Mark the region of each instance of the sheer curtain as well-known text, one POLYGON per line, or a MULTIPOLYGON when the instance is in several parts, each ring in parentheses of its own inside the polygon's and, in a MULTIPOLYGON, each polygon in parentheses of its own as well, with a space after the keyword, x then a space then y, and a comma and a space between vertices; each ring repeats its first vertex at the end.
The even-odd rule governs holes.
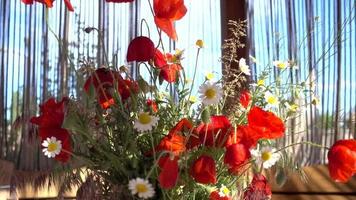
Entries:
MULTIPOLYGON (((105 63, 104 45, 110 63, 116 66, 127 65, 135 71, 135 65, 126 62, 126 52, 129 41, 137 35, 141 35, 140 20, 144 18, 150 26, 150 34, 154 42, 158 42, 150 9, 146 0, 137 0, 132 3, 125 3, 119 4, 107 3, 103 0, 72 0, 75 12, 70 14, 66 9, 63 1, 57 0, 52 8, 48 10, 41 4, 35 3, 31 6, 25 5, 19 0, 0 0, 0 80, 0 113, 0 159, 12 161, 18 170, 42 170, 52 166, 52 162, 42 156, 36 136, 35 127, 28 123, 29 118, 38 112, 38 105, 52 96, 59 98, 63 96, 70 96, 75 97, 80 88, 81 76, 77 76, 77 71, 82 61, 92 62, 94 66, 99 67, 105 63), (83 30, 87 27, 94 27, 100 29, 104 37, 103 42, 99 40, 98 33, 94 31, 86 34, 83 30)), ((195 53, 194 44, 197 39, 203 39, 207 46, 201 53, 198 64, 198 82, 204 78, 204 72, 215 71, 218 78, 221 73, 221 65, 218 60, 221 54, 220 49, 221 36, 220 25, 220 2, 215 0, 188 0, 184 2, 188 9, 187 15, 176 23, 179 39, 176 43, 164 38, 165 45, 171 51, 177 48, 185 49, 183 66, 191 78, 194 69, 195 53)), ((144 26, 142 35, 148 35, 147 31, 144 26)))
MULTIPOLYGON (((288 0, 276 0, 272 1, 256 0, 248 2, 249 35, 252 36, 250 54, 258 59, 258 64, 253 65, 255 74, 262 71, 264 67, 271 64, 273 60, 289 60, 296 61, 299 69, 290 72, 288 77, 291 83, 306 80, 310 90, 315 91, 315 97, 320 100, 320 104, 307 106, 301 110, 301 114, 296 120, 294 124, 299 130, 289 131, 285 143, 307 140, 329 146, 337 139, 346 138, 356 138, 356 124, 355 120, 356 110, 356 61, 355 57, 356 47, 356 38, 355 1, 313 0, 296 1, 288 0)), ((303 146, 298 149, 299 159, 306 163, 321 163, 326 162, 326 152, 319 149, 303 146)), ((310 101, 312 97, 306 97, 305 101, 310 101)))

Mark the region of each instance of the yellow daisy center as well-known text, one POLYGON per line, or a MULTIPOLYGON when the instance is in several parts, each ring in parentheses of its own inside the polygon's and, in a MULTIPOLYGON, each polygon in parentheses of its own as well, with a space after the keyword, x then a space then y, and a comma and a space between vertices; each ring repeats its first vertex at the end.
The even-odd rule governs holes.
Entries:
POLYGON ((222 190, 223 194, 228 195, 229 195, 230 191, 227 187, 223 187, 222 190))
POLYGON ((215 97, 216 96, 216 92, 215 89, 211 88, 209 89, 207 89, 205 93, 205 96, 209 99, 211 99, 215 97))
POLYGON ((262 152, 262 153, 261 157, 263 161, 268 161, 270 158, 271 160, 272 154, 271 152, 262 152))
POLYGON ((280 62, 282 63, 278 63, 277 66, 278 68, 283 69, 287 67, 285 66, 287 66, 285 62, 280 62))
POLYGON ((214 78, 214 74, 210 72, 206 74, 205 78, 208 80, 212 80, 214 78))
POLYGON ((267 102, 270 104, 276 104, 278 101, 276 97, 272 96, 271 96, 267 98, 267 102))
POLYGON ((261 80, 258 80, 257 83, 258 86, 263 86, 265 82, 262 78, 261 80))
POLYGON ((140 193, 144 193, 148 191, 148 189, 146 185, 144 184, 137 184, 136 187, 137 192, 140 193))
POLYGON ((58 149, 58 145, 55 143, 49 143, 47 149, 49 152, 52 152, 57 150, 58 149))
POLYGON ((138 119, 141 124, 149 124, 151 121, 151 116, 147 113, 142 113, 140 114, 138 119))

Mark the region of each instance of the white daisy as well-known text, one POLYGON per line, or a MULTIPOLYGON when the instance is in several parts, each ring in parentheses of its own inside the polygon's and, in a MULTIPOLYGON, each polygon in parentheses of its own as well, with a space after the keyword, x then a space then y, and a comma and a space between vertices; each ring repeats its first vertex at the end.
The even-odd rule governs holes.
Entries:
POLYGON ((228 197, 230 195, 230 191, 226 186, 222 184, 222 185, 219 191, 219 196, 222 197, 228 197))
POLYGON ((140 132, 151 131, 153 127, 157 125, 159 118, 155 116, 150 115, 148 112, 142 112, 138 114, 138 118, 135 120, 134 124, 134 128, 138 131, 140 132))
POLYGON ((246 63, 246 60, 243 58, 242 57, 239 61, 239 67, 240 71, 246 75, 250 76, 251 74, 249 67, 246 63))
POLYGON ((201 94, 199 97, 204 105, 206 105, 217 104, 221 98, 223 94, 222 88, 218 85, 215 83, 206 82, 206 83, 200 86, 199 89, 199 93, 201 94))
POLYGON ((273 61, 273 65, 278 68, 280 69, 284 69, 289 66, 289 65, 288 61, 284 61, 277 60, 273 61))
POLYGON ((43 141, 42 146, 44 147, 42 151, 45 153, 43 154, 49 158, 53 158, 60 153, 62 149, 62 145, 60 140, 57 140, 57 138, 52 136, 51 138, 45 138, 47 139, 43 141))
POLYGON ((137 194, 139 198, 146 199, 150 198, 154 196, 155 192, 152 185, 146 180, 141 178, 137 178, 129 181, 128 187, 131 192, 132 195, 136 195, 137 194))
POLYGON ((280 154, 278 153, 276 153, 276 149, 275 148, 267 147, 263 147, 260 149, 252 149, 251 152, 252 157, 255 159, 257 165, 260 166, 262 162, 263 168, 269 168, 275 164, 280 158, 280 154))
POLYGON ((288 111, 292 112, 296 112, 298 108, 298 105, 293 103, 294 104, 290 104, 287 102, 285 102, 285 106, 288 110, 288 111))
POLYGON ((265 100, 269 105, 273 107, 277 107, 279 105, 279 101, 277 96, 276 96, 271 93, 272 92, 266 91, 264 96, 265 100))

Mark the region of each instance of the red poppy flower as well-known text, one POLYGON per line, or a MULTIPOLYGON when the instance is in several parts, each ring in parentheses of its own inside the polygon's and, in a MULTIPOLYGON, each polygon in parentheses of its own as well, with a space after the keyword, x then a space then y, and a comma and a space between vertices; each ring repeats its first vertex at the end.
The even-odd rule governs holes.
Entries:
POLYGON ((189 131, 191 130, 193 126, 191 122, 188 119, 184 118, 182 119, 170 130, 170 134, 177 133, 177 132, 180 133, 185 131, 189 131))
POLYGON ((190 174, 196 182, 204 184, 214 184, 217 182, 216 173, 216 168, 214 159, 212 157, 204 155, 202 155, 196 160, 195 160, 191 166, 190 170, 190 174))
MULTIPOLYGON (((159 144, 155 147, 155 151, 157 152, 162 151, 171 151, 174 155, 178 156, 182 153, 186 151, 187 147, 186 143, 190 143, 190 136, 187 142, 187 138, 182 134, 185 132, 190 132, 192 125, 188 119, 184 118, 178 122, 175 127, 174 127, 170 130, 168 135, 162 138, 159 144)), ((147 156, 152 155, 153 151, 152 150, 146 153, 147 156)))
POLYGON ((176 82, 178 75, 179 71, 182 69, 180 65, 176 64, 169 64, 171 65, 166 65, 166 67, 162 68, 160 72, 160 77, 161 77, 165 80, 170 83, 172 83, 176 82))
POLYGON ((95 89, 101 87, 99 86, 108 87, 113 87, 114 81, 115 80, 119 78, 119 76, 121 77, 118 73, 113 71, 106 68, 98 68, 87 80, 84 85, 84 90, 87 91, 89 90, 91 85, 93 85, 95 89))
POLYGON ((228 119, 227 117, 222 115, 223 116, 211 116, 210 121, 209 123, 204 123, 202 122, 197 128, 197 130, 199 137, 201 143, 211 147, 215 146, 216 147, 220 147, 224 146, 227 140, 230 132, 232 128, 231 124, 228 119))
POLYGON ((285 129, 284 122, 273 113, 268 111, 265 111, 260 108, 256 106, 250 110, 250 111, 248 115, 248 122, 249 126, 253 127, 256 131, 259 131, 262 136, 260 137, 262 138, 269 139, 273 139, 283 137, 285 129))
POLYGON ((229 167, 229 171, 232 173, 237 173, 239 172, 241 167, 247 163, 251 156, 248 148, 242 144, 233 144, 228 147, 227 148, 225 153, 224 162, 229 167))
POLYGON ((44 4, 48 7, 50 8, 54 6, 53 5, 54 0, 22 0, 23 3, 28 4, 33 4, 34 2, 34 1, 44 4))
POLYGON ((87 79, 84 85, 84 90, 89 93, 90 86, 93 85, 96 91, 99 103, 102 107, 104 109, 108 108, 109 106, 114 104, 114 100, 112 96, 111 91, 114 87, 114 80, 118 79, 120 75, 117 73, 111 70, 104 68, 99 68, 87 79))
POLYGON ((155 147, 155 151, 157 152, 162 151, 171 151, 174 155, 178 156, 179 155, 186 150, 185 143, 185 137, 178 133, 171 133, 173 134, 169 134, 162 139, 159 144, 155 147))
POLYGON ((115 103, 112 94, 114 90, 116 82, 118 91, 121 97, 122 101, 124 101, 130 97, 132 93, 136 93, 138 90, 138 84, 134 81, 128 80, 124 80, 119 73, 105 68, 99 68, 87 79, 84 85, 84 89, 88 94, 91 84, 95 89, 98 101, 104 110, 109 107, 115 103))
POLYGON ((153 61, 154 61, 154 66, 155 66, 160 69, 163 68, 166 64, 167 66, 167 60, 166 55, 165 55, 160 51, 161 50, 155 49, 155 53, 153 61))
POLYGON ((214 191, 210 193, 209 200, 232 200, 232 198, 228 196, 224 195, 222 195, 218 192, 220 191, 214 191))
POLYGON ((250 93, 247 91, 243 91, 240 95, 239 101, 241 105, 245 108, 247 108, 250 102, 251 98, 250 93))
POLYGON ((155 53, 155 49, 154 44, 151 40, 150 38, 144 36, 140 36, 135 38, 130 42, 130 43, 128 47, 127 58, 127 60, 128 62, 133 61, 144 62, 149 61, 154 58, 155 53))
POLYGON ((148 99, 146 102, 146 104, 152 111, 156 113, 157 111, 158 113, 158 106, 154 100, 148 99))
POLYGON ((65 97, 61 101, 57 103, 55 99, 53 98, 48 99, 45 103, 39 106, 40 108, 40 116, 38 117, 31 117, 30 122, 44 128, 48 127, 55 128, 60 128, 62 125, 64 118, 65 107, 65 102, 67 102, 69 98, 65 97))
POLYGON ((157 49, 155 51, 154 60, 154 64, 159 70, 160 68, 160 72, 159 76, 163 79, 170 83, 176 82, 178 75, 179 71, 183 69, 182 68, 180 64, 175 62, 174 57, 176 57, 172 55, 167 53, 165 55, 157 49))
MULTIPOLYGON (((53 4, 54 0, 22 0, 23 3, 28 4, 33 4, 34 2, 38 2, 46 5, 46 7, 51 8, 53 7, 53 4)), ((64 2, 69 11, 74 11, 72 4, 71 6, 70 0, 64 0, 64 2)))
POLYGON ((126 101, 132 94, 136 94, 139 90, 139 87, 137 82, 132 80, 127 79, 123 80, 124 79, 118 79, 118 91, 121 97, 122 101, 126 101))
POLYGON ((197 134, 195 129, 194 129, 189 136, 188 139, 186 146, 186 148, 190 150, 191 149, 193 149, 200 146, 201 144, 198 134, 197 134))
POLYGON ((256 147, 258 140, 261 139, 262 135, 256 130, 252 127, 248 125, 244 125, 242 126, 238 126, 236 130, 232 130, 229 135, 228 138, 225 143, 225 147, 227 147, 233 144, 239 143, 242 144, 248 149, 255 147, 256 147))
POLYGON ((244 200, 255 200, 270 199, 272 195, 272 192, 270 187, 266 179, 263 175, 259 174, 255 174, 251 183, 244 193, 244 200))
POLYGON ((57 160, 64 163, 68 161, 70 157, 70 154, 72 150, 70 142, 70 136, 68 130, 61 128, 41 128, 40 126, 39 130, 39 134, 41 141, 51 137, 55 137, 56 139, 61 141, 62 147, 62 151, 56 157, 55 155, 55 160, 57 160))
POLYGON ((348 140, 340 140, 335 143, 330 149, 328 153, 328 158, 329 162, 328 166, 330 175, 332 179, 338 182, 347 182, 356 172, 356 140, 352 139, 348 140))
POLYGON ((193 129, 193 125, 192 124, 188 119, 184 118, 180 120, 175 127, 170 130, 170 134, 175 133, 181 133, 183 134, 185 132, 189 134, 186 137, 186 147, 187 149, 191 149, 197 147, 199 144, 200 146, 200 141, 195 129, 193 129))
POLYGON ((159 161, 160 164, 159 165, 161 169, 161 171, 159 175, 158 180, 160 184, 161 188, 168 189, 169 189, 173 188, 176 184, 178 179, 179 173, 178 158, 176 157, 173 159, 172 160, 168 154, 167 156, 161 157, 159 161))
POLYGON ((123 3, 132 2, 135 0, 106 0, 106 2, 119 3, 123 3))
POLYGON ((175 21, 181 19, 186 14, 187 10, 184 4, 184 0, 154 0, 154 4, 153 7, 155 15, 154 20, 157 26, 168 35, 171 39, 176 40, 177 40, 177 36, 174 24, 175 21))

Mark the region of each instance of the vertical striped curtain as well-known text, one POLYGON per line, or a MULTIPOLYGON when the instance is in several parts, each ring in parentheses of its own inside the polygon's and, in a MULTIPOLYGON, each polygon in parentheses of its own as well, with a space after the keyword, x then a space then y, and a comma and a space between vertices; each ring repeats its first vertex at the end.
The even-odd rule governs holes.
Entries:
MULTIPOLYGON (((157 33, 149 6, 148 0, 137 0, 132 3, 107 3, 103 0, 71 0, 75 10, 75 13, 68 12, 62 0, 55 1, 53 8, 47 10, 42 4, 35 3, 31 6, 23 4, 20 0, 0 0, 0 106, 0 159, 12 161, 18 170, 45 170, 54 164, 41 154, 36 136, 36 128, 28 122, 30 118, 38 113, 38 105, 53 96, 59 99, 64 96, 76 97, 77 93, 81 91, 81 85, 84 81, 82 75, 77 71, 82 63, 92 63, 96 68, 106 64, 106 58, 111 65, 118 66, 125 65, 132 69, 133 75, 137 75, 135 65, 126 62, 126 52, 129 41, 137 35, 149 35, 148 31, 144 25, 141 29, 141 19, 145 18, 150 28, 150 35, 156 44, 158 40, 157 33), (94 27, 99 29, 103 38, 102 42, 99 38, 98 32, 93 31, 89 33, 82 31, 88 27, 94 27)), ((220 24, 220 2, 215 0, 188 0, 184 2, 188 9, 187 15, 176 24, 179 38, 177 42, 172 42, 164 35, 164 43, 167 50, 172 51, 177 48, 185 50, 183 65, 187 71, 188 76, 192 77, 196 51, 194 44, 197 39, 203 39, 207 47, 201 52, 198 68, 198 81, 204 80, 204 72, 216 71, 218 78, 221 73, 221 66, 219 59, 221 55, 220 48, 221 37, 220 24)), ((145 71, 140 74, 145 77, 145 71)))
MULTIPOLYGON (((266 66, 271 64, 273 60, 289 60, 297 62, 299 70, 291 70, 288 78, 291 83, 301 82, 305 80, 310 90, 314 91, 314 97, 320 100, 320 104, 315 105, 309 104, 300 110, 300 115, 290 125, 288 135, 284 143, 296 142, 306 140, 321 144, 325 146, 330 146, 337 140, 343 138, 356 138, 356 61, 355 57, 356 47, 356 38, 355 1, 327 0, 303 0, 299 1, 287 0, 256 0, 248 2, 249 35, 251 36, 251 43, 250 54, 256 58, 259 64, 253 64, 253 71, 258 74, 266 66)), ((301 161, 306 164, 322 163, 326 162, 326 151, 303 145, 296 152, 301 161)), ((313 97, 306 97, 305 102, 310 102, 313 97)))

